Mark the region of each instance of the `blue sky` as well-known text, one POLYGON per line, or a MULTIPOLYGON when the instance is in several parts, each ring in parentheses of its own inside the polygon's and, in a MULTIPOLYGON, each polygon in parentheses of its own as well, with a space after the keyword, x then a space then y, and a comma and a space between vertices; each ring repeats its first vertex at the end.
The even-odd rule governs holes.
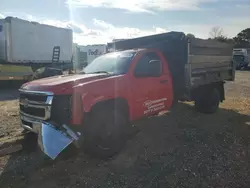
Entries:
POLYGON ((250 27, 250 0, 125 0, 43 0, 1 0, 0 13, 0 17, 13 16, 25 19, 62 27, 71 27, 74 32, 74 41, 80 44, 105 43, 115 38, 128 38, 176 30, 177 31, 182 31, 186 33, 193 33, 196 37, 205 38, 209 37, 209 32, 213 26, 218 26, 222 27, 225 35, 229 37, 233 37, 243 29, 250 27))

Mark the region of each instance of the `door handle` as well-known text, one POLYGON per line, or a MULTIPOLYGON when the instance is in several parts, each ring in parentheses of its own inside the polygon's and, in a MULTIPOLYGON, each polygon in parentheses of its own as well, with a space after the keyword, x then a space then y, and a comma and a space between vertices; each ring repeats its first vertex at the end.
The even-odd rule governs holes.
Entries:
POLYGON ((168 80, 161 80, 160 82, 161 84, 168 83, 168 80))

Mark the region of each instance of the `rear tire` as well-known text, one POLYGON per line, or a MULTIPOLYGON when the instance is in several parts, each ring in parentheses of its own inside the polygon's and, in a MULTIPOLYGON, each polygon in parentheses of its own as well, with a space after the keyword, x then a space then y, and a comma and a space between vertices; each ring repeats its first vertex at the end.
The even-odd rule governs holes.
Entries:
POLYGON ((94 111, 91 115, 90 122, 86 125, 87 127, 86 136, 84 141, 85 149, 88 153, 95 157, 106 159, 111 157, 120 151, 123 147, 126 141, 125 134, 126 127, 127 121, 124 115, 118 110, 112 109, 107 109, 101 108, 94 111))
POLYGON ((209 114, 215 113, 219 107, 220 99, 220 93, 218 89, 214 87, 213 88, 209 88, 205 90, 202 91, 204 92, 200 92, 199 96, 196 98, 195 103, 195 107, 198 112, 209 114))

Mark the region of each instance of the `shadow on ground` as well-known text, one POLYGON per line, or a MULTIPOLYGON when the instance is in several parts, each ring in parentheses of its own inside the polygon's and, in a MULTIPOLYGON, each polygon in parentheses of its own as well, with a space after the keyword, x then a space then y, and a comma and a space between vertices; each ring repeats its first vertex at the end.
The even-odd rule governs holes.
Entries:
POLYGON ((249 177, 250 171, 249 153, 250 149, 250 116, 243 115, 235 111, 224 109, 220 109, 216 114, 210 115, 201 114, 193 110, 191 106, 186 104, 180 103, 168 114, 163 116, 151 118, 139 124, 139 133, 130 139, 123 151, 113 158, 108 161, 103 161, 91 158, 81 153, 70 158, 53 161, 47 160, 42 153, 37 151, 32 153, 22 152, 11 156, 6 164, 0 177, 0 183, 1 187, 34 187, 38 188, 61 187, 99 187, 103 188, 116 187, 203 187, 250 187, 250 181, 249 177))
POLYGON ((250 66, 247 66, 249 67, 238 70, 239 71, 250 71, 250 66))
POLYGON ((18 89, 19 89, 24 82, 22 81, 0 81, 0 101, 3 101, 14 100, 18 99, 19 95, 18 89))
POLYGON ((18 99, 19 95, 18 89, 3 89, 5 90, 0 90, 0 101, 5 101, 14 100, 18 99))

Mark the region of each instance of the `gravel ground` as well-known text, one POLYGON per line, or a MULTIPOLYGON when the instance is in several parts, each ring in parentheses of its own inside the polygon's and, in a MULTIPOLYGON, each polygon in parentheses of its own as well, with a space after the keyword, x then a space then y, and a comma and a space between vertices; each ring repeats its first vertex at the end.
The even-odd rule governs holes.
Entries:
MULTIPOLYGON (((158 117, 153 117, 138 125, 138 133, 129 140, 123 151, 113 158, 108 161, 103 161, 91 158, 83 153, 78 153, 70 158, 60 158, 55 161, 49 161, 40 151, 32 152, 23 151, 13 155, 0 158, 0 187, 26 187, 46 188, 55 187, 99 187, 103 188, 120 187, 141 187, 145 188, 162 187, 228 187, 237 188, 250 187, 250 101, 250 72, 243 71, 237 73, 235 82, 226 84, 226 101, 220 106, 220 110, 216 114, 210 115, 204 115, 193 110, 193 103, 179 103, 169 114, 158 117)), ((1 100, 0 105, 1 114, 0 139, 0 143, 7 142, 13 139, 13 136, 20 134, 17 101, 15 100, 1 100)))

